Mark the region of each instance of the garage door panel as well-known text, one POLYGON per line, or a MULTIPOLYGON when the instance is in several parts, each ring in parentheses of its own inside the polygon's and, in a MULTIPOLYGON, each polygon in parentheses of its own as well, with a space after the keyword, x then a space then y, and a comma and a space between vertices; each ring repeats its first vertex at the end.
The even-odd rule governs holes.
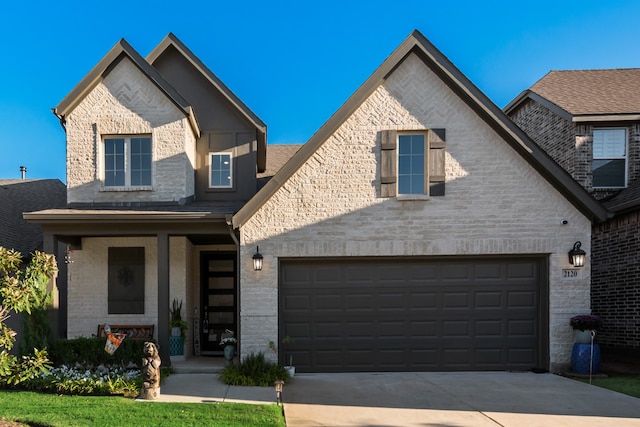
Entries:
POLYGON ((504 335, 503 320, 501 319, 494 320, 480 320, 475 322, 475 336, 480 338, 485 337, 500 337, 504 335))
POLYGON ((444 310, 451 309, 462 309, 469 310, 469 292, 443 292, 442 299, 442 306, 444 310))
POLYGON ((534 308, 536 299, 535 298, 535 293, 532 291, 515 291, 508 293, 508 306, 512 308, 517 308, 515 307, 524 308, 534 308))
POLYGON ((513 336, 518 336, 529 337, 534 336, 535 332, 535 322, 526 318, 521 320, 511 320, 507 322, 507 331, 508 335, 513 336))
POLYGON ((280 280, 281 334, 291 336, 295 341, 287 345, 286 353, 295 355, 295 365, 300 372, 489 370, 531 369, 539 363, 539 290, 541 281, 539 260, 488 260, 484 259, 446 260, 372 260, 341 261, 295 260, 282 262, 280 280))
POLYGON ((437 308, 437 294, 434 292, 424 292, 418 288, 411 296, 409 303, 410 308, 413 313, 419 310, 433 310, 437 308))
POLYGON ((503 305, 503 295, 501 292, 493 291, 477 291, 474 293, 475 299, 475 308, 480 309, 484 308, 489 309, 501 308, 503 305))

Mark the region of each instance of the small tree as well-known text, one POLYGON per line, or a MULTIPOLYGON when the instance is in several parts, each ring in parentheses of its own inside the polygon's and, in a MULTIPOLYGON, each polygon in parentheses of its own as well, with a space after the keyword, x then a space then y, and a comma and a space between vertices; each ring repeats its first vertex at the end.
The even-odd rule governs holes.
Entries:
POLYGON ((10 384, 16 384, 31 378, 50 367, 46 349, 33 349, 33 355, 17 358, 8 352, 14 347, 16 333, 7 326, 5 322, 10 315, 10 311, 31 313, 44 307, 51 301, 46 289, 47 284, 57 271, 55 256, 36 251, 28 265, 22 269, 22 255, 17 251, 0 247, 0 381, 10 384))

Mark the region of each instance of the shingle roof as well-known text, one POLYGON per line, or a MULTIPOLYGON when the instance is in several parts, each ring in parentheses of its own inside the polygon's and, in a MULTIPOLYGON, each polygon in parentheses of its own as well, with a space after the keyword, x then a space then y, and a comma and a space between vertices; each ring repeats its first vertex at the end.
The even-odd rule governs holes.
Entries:
POLYGON ((257 175, 258 179, 258 189, 262 188, 289 160, 304 144, 274 144, 267 146, 267 160, 266 169, 264 172, 257 175))
POLYGON ((602 203, 606 208, 615 213, 618 213, 633 209, 640 207, 640 180, 636 180, 618 194, 610 199, 602 203))
POLYGON ((640 68, 627 69, 576 70, 556 71, 551 71, 532 86, 530 90, 555 104, 572 115, 625 114, 640 113, 640 68))
POLYGON ((53 208, 63 208, 66 204, 66 186, 58 179, 44 179, 42 180, 0 180, 0 245, 9 248, 13 248, 19 251, 26 257, 35 250, 42 248, 42 233, 39 225, 27 222, 23 218, 23 213, 53 208))

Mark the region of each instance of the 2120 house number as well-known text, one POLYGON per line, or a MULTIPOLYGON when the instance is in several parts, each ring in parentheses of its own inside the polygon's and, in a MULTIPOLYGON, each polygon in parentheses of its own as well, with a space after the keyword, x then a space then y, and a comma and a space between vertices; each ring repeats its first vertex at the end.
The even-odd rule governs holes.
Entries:
POLYGON ((579 278, 579 270, 573 269, 563 269, 562 272, 562 277, 565 279, 572 279, 579 278))

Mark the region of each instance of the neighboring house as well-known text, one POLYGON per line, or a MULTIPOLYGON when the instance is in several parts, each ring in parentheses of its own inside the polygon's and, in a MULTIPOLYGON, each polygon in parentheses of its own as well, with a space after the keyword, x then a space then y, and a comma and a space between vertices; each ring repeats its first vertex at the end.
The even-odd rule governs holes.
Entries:
MULTIPOLYGON (((66 206, 66 186, 58 179, 12 179, 10 180, 0 180, 0 246, 19 251, 22 255, 24 263, 28 263, 36 250, 56 254, 59 271, 57 281, 57 290, 54 302, 54 309, 59 310, 57 294, 66 297, 66 264, 64 263, 65 245, 58 245, 57 251, 53 251, 51 247, 43 247, 43 235, 39 225, 27 222, 23 218, 24 213, 47 209, 60 208, 66 206)), ((21 336, 21 323, 18 316, 12 315, 8 321, 9 326, 18 333, 18 340, 21 336)), ((60 316, 66 316, 61 311, 60 316)))
POLYGON ((572 337, 568 318, 589 309, 590 264, 578 270, 568 263, 567 252, 579 239, 588 251, 592 222, 605 220, 605 210, 417 31, 410 35, 333 116, 287 161, 286 149, 266 146, 264 125, 171 34, 145 60, 122 40, 55 110, 67 129, 69 208, 28 215, 55 237, 76 244, 69 276, 68 337, 91 335, 99 323, 155 323, 161 351, 168 346, 168 307, 173 298, 183 299, 189 324, 207 319, 207 332, 200 328, 201 353, 217 355, 220 336, 228 328, 238 334, 241 357, 257 351, 269 354, 270 342, 277 343, 281 363, 291 357, 299 372, 364 371, 562 369, 569 364, 572 337), (117 160, 141 151, 142 167, 120 170, 117 160), (283 165, 272 178, 268 161, 273 148, 283 165), (261 270, 254 269, 252 259, 259 251, 264 259, 261 270))
POLYGON ((604 318, 604 326, 598 336, 598 342, 609 349, 640 350, 640 316, 638 312, 640 291, 640 69, 604 69, 592 70, 551 71, 510 103, 505 109, 506 113, 534 140, 547 152, 610 212, 610 219, 593 225, 590 256, 592 263, 591 310, 604 318))

